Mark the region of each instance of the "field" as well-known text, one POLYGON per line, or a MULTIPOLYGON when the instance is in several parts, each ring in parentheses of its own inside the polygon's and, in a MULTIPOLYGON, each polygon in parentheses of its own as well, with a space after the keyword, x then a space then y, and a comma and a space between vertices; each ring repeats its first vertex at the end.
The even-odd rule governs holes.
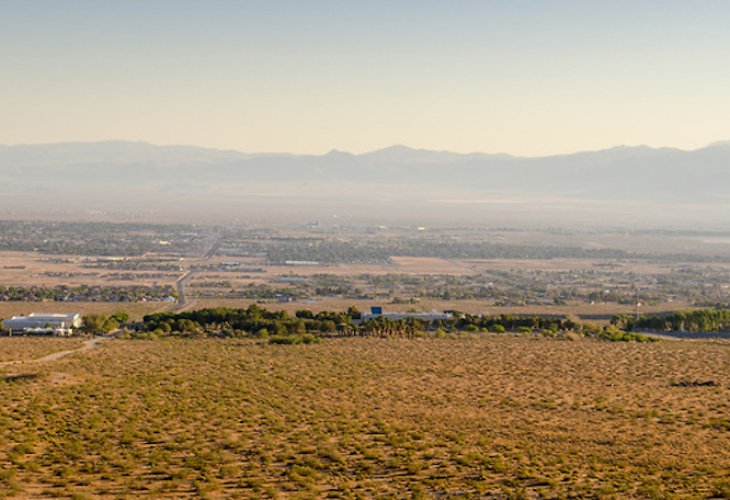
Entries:
POLYGON ((94 260, 104 257, 89 257, 69 255, 50 255, 33 252, 0 252, 0 280, 3 285, 69 286, 86 285, 128 286, 132 282, 137 285, 151 285, 157 283, 172 284, 179 275, 179 271, 154 272, 150 271, 130 271, 89 267, 97 264, 94 260))
POLYGON ((24 302, 14 301, 12 302, 0 302, 0 318, 8 318, 14 315, 22 315, 34 312, 55 313, 61 313, 74 312, 82 315, 93 314, 109 315, 122 310, 128 314, 131 320, 138 320, 147 314, 164 310, 170 306, 164 304, 151 302, 131 303, 107 302, 75 302, 71 303, 65 302, 24 302))
MULTIPOLYGON (((0 487, 6 495, 21 497, 261 497, 486 496, 543 497, 588 496, 661 498, 668 495, 699 497, 730 495, 730 346, 727 342, 681 341, 648 344, 563 341, 525 336, 456 336, 452 338, 407 340, 337 339, 314 345, 280 346, 258 341, 175 340, 153 341, 107 340, 96 349, 49 363, 0 367, 0 487)), ((0 339, 0 348, 7 349, 9 339, 0 339)))
POLYGON ((0 339, 0 363, 23 361, 36 359, 55 352, 77 348, 82 344, 82 340, 78 338, 70 338, 24 337, 7 337, 0 339))

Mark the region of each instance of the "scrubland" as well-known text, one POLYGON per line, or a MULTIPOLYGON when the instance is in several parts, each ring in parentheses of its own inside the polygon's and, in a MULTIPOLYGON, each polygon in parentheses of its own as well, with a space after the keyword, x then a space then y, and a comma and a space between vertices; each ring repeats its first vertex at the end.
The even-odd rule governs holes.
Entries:
MULTIPOLYGON (((256 340, 172 339, 153 341, 109 340, 96 349, 46 364, 13 365, 0 370, 0 492, 15 497, 277 497, 312 498, 493 496, 500 497, 703 497, 730 496, 730 342, 686 341, 651 343, 608 343, 591 340, 567 341, 515 335, 454 336, 441 339, 331 339, 315 345, 273 345, 256 340)), ((0 339, 3 351, 9 339, 0 339)))
POLYGON ((15 337, 0 337, 0 363, 16 362, 36 359, 55 352, 72 349, 80 347, 83 339, 75 338, 41 337, 15 337))

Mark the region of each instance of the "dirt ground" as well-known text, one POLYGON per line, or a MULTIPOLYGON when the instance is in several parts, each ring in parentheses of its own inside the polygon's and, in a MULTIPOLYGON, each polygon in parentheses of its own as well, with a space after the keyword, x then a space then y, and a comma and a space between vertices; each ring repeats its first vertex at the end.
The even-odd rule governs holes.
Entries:
POLYGON ((78 256, 56 255, 49 255, 32 252, 0 252, 0 284, 7 286, 29 286, 33 285, 50 287, 62 285, 72 286, 83 285, 101 285, 114 286, 137 285, 144 286, 172 284, 180 273, 174 272, 132 271, 101 269, 85 267, 87 257, 78 256), (125 273, 134 275, 134 280, 124 279, 120 276, 125 273))
POLYGON ((730 343, 714 341, 681 341, 650 343, 609 343, 590 340, 564 341, 528 336, 463 335, 441 339, 334 339, 311 345, 284 346, 246 340, 106 341, 95 350, 74 354, 56 362, 0 369, 0 494, 17 498, 82 497, 209 498, 250 497, 339 498, 407 497, 588 498, 724 498, 730 494, 730 343))

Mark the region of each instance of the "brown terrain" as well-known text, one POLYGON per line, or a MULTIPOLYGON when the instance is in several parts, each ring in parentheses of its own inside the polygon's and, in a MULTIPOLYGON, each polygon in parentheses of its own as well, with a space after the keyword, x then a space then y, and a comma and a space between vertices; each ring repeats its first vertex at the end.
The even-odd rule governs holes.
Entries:
MULTIPOLYGON (((727 341, 669 341, 649 344, 559 340, 511 335, 456 336, 445 339, 332 339, 316 345, 279 346, 260 341, 182 340, 138 341, 109 340, 90 351, 74 353, 57 361, 0 366, 0 492, 16 498, 84 497, 323 497, 440 496, 661 498, 666 497, 726 497, 730 492, 730 370, 730 352, 727 341)), ((48 353, 39 345, 4 337, 0 344, 7 359, 31 358, 48 353)))

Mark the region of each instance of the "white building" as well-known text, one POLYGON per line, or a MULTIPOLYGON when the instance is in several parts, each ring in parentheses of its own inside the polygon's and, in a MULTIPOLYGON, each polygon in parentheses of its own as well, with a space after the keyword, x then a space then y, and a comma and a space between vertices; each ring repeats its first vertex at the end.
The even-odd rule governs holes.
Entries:
POLYGON ((32 313, 27 316, 14 316, 11 318, 3 321, 3 329, 11 334, 25 333, 42 334, 69 335, 73 333, 73 329, 81 327, 82 321, 80 313, 32 313))

